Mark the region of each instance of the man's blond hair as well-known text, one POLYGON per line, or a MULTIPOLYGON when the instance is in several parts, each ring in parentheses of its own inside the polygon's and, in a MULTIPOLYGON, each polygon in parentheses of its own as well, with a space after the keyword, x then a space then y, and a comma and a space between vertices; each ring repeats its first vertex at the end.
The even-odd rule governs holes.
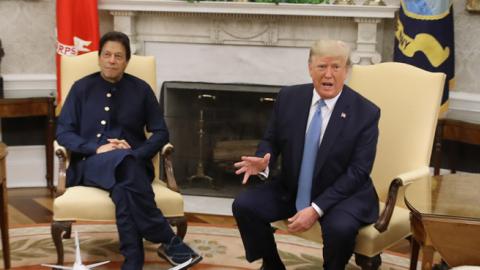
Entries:
POLYGON ((326 57, 324 56, 335 57, 340 57, 344 59, 348 67, 350 64, 350 48, 345 42, 338 40, 318 40, 310 47, 309 62, 310 62, 312 57, 315 56, 326 57))

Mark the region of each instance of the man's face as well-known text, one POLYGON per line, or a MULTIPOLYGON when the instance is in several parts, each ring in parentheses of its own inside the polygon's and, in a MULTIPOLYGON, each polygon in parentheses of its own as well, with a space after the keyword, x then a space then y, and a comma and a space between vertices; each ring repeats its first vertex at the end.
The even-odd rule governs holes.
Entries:
POLYGON ((113 83, 117 82, 121 79, 126 68, 128 63, 126 59, 126 51, 124 47, 120 42, 112 41, 107 41, 104 45, 100 54, 99 61, 101 76, 106 80, 113 83))
POLYGON ((348 68, 345 60, 341 57, 319 56, 313 56, 311 58, 309 64, 309 72, 316 90, 322 99, 329 99, 335 97, 342 90, 345 80, 347 76, 348 68))

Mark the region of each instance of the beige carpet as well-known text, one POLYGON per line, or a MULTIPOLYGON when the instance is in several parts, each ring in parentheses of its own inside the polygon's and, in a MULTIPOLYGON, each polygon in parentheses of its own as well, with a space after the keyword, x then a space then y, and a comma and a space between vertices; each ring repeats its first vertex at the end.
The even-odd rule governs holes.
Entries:
MULTIPOLYGON (((260 264, 250 264, 245 261, 242 244, 238 232, 235 228, 228 228, 203 225, 189 225, 186 241, 204 257, 202 263, 190 269, 196 270, 207 269, 211 270, 242 269, 258 269, 260 264)), ((10 230, 11 253, 12 267, 21 267, 21 269, 48 269, 41 267, 24 267, 37 265, 44 263, 56 263, 56 252, 51 238, 49 225, 40 225, 35 227, 15 228, 10 230)), ((106 260, 114 261, 105 267, 100 267, 95 269, 118 269, 122 258, 118 252, 118 240, 115 225, 111 224, 91 225, 74 225, 74 230, 78 230, 80 239, 83 261, 91 263, 106 260)), ((315 243, 305 241, 291 235, 277 234, 277 242, 283 260, 289 270, 307 270, 322 269, 321 246, 315 243)), ((146 264, 144 269, 169 269, 168 265, 156 256, 156 245, 145 241, 146 257, 146 264)), ((383 263, 381 269, 399 270, 408 268, 409 259, 385 253, 382 255, 383 263)), ((66 262, 73 263, 74 255, 74 245, 73 240, 64 240, 66 262)), ((346 269, 358 269, 352 261, 346 269)))

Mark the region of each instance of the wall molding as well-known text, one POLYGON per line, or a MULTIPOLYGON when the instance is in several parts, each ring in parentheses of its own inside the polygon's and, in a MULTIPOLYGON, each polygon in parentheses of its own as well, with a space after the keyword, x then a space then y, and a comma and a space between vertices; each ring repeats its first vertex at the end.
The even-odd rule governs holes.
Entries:
POLYGON ((449 102, 449 107, 447 117, 455 119, 460 120, 477 123, 480 123, 480 93, 464 92, 455 91, 451 91, 449 94, 450 97, 449 102))
MULTIPOLYGON (((42 145, 33 145, 31 146, 7 146, 8 154, 6 160, 7 186, 8 188, 29 187, 46 187, 46 180, 45 147, 42 145)), ((56 182, 57 177, 54 177, 54 183, 56 186, 56 182)), ((54 171, 54 176, 57 175, 55 170, 54 171)), ((55 168, 57 167, 55 161, 55 168)))
POLYGON ((4 94, 5 98, 18 98, 31 97, 52 96, 56 96, 56 74, 2 74, 4 81, 4 94))
MULTIPOLYGON (((44 96, 56 96, 56 74, 3 74, 4 84, 5 98, 18 98, 44 96)), ((450 91, 449 111, 449 115, 452 113, 456 114, 461 113, 467 115, 468 118, 460 120, 479 122, 480 116, 480 93, 457 91, 450 91)))

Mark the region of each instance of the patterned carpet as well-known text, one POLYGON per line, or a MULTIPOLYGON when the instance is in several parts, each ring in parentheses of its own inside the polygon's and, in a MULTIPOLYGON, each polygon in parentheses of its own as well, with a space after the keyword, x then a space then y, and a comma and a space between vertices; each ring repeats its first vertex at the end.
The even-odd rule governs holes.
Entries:
MULTIPOLYGON (((242 244, 238 232, 235 228, 203 225, 189 225, 186 241, 204 257, 202 263, 190 269, 195 270, 259 269, 259 263, 250 264, 245 261, 242 244)), ((39 225, 31 227, 15 228, 10 230, 12 266, 16 269, 48 269, 38 265, 42 263, 54 264, 56 260, 56 252, 51 238, 49 225, 39 225)), ((78 230, 83 261, 89 263, 107 260, 112 260, 110 264, 95 269, 119 269, 122 258, 118 252, 118 240, 115 225, 111 224, 102 224, 98 225, 85 224, 81 225, 74 225, 74 230, 78 230)), ((307 270, 322 269, 321 246, 315 243, 305 241, 293 236, 277 233, 276 237, 281 256, 289 270, 307 270)), ((168 269, 169 265, 162 261, 156 254, 156 245, 145 241, 145 257, 146 261, 145 270, 156 269, 168 269)), ((399 270, 408 268, 409 259, 384 252, 382 256, 383 262, 381 269, 399 270)), ((73 240, 64 240, 67 265, 74 261, 74 245, 73 240)), ((348 265, 347 269, 358 269, 353 262, 348 265)))

